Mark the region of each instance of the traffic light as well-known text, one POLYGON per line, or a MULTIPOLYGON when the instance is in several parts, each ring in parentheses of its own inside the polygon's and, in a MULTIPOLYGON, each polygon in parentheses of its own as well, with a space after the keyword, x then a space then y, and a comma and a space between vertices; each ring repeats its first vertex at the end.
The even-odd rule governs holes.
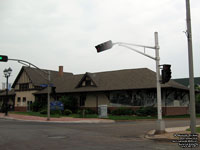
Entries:
POLYGON ((8 60, 8 56, 2 55, 0 55, 0 61, 3 62, 7 62, 8 60))
POLYGON ((113 45, 111 40, 108 41, 103 43, 102 43, 94 47, 96 48, 98 53, 108 49, 112 48, 113 45))
POLYGON ((171 65, 165 64, 164 66, 163 64, 162 75, 162 82, 161 83, 163 84, 167 82, 171 79, 171 65))

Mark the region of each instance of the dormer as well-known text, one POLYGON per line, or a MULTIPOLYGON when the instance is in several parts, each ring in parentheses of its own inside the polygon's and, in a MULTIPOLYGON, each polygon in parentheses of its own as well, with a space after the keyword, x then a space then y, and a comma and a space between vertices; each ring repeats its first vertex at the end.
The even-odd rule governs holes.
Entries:
POLYGON ((95 84, 94 79, 92 79, 89 73, 86 73, 81 79, 76 87, 76 88, 83 87, 97 87, 96 82, 95 84))

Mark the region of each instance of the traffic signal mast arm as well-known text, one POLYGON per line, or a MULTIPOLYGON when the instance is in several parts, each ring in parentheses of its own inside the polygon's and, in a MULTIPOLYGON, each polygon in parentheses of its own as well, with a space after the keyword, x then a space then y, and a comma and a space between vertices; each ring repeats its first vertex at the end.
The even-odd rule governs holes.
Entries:
POLYGON ((47 108, 47 121, 51 120, 50 119, 50 85, 51 79, 50 78, 51 74, 50 76, 50 71, 45 71, 40 69, 40 68, 33 64, 27 61, 18 59, 8 59, 6 60, 17 61, 19 63, 20 63, 26 66, 32 66, 36 68, 36 71, 38 69, 39 70, 47 75, 48 77, 43 76, 40 72, 38 72, 41 76, 42 77, 48 82, 48 86, 47 87, 48 93, 47 97, 48 101, 47 108))
POLYGON ((140 45, 138 44, 129 43, 119 42, 115 42, 117 43, 113 43, 114 46, 115 44, 122 45, 128 45, 140 47, 146 48, 155 49, 155 47, 151 46, 140 45))
MULTIPOLYGON (((7 59, 13 61, 17 61, 19 63, 23 64, 23 65, 31 67, 29 66, 32 66, 36 68, 37 71, 37 69, 44 73, 48 75, 48 72, 40 69, 40 68, 33 64, 27 61, 18 59, 7 59)), ((38 72, 41 76, 43 78, 48 81, 49 81, 48 77, 46 77, 39 72, 38 72)))
POLYGON ((145 53, 145 48, 154 49, 155 51, 160 48, 159 47, 158 45, 157 47, 155 46, 156 47, 150 46, 141 45, 137 44, 129 43, 120 42, 112 43, 112 41, 110 40, 105 42, 95 46, 95 49, 96 47, 98 53, 101 52, 105 51, 106 50, 110 49, 115 45, 121 46, 127 48, 136 52, 143 55, 148 57, 154 60, 160 60, 160 58, 158 57, 153 57, 145 53), (140 47, 144 48, 144 52, 142 52, 131 47, 130 46, 140 47))
POLYGON ((153 57, 147 54, 135 49, 131 47, 127 46, 128 45, 139 47, 143 47, 145 50, 145 48, 156 49, 155 47, 147 46, 140 45, 136 44, 132 44, 128 43, 116 42, 118 43, 113 43, 114 46, 115 44, 129 49, 134 51, 138 53, 148 57, 154 60, 158 59, 155 57, 153 57))

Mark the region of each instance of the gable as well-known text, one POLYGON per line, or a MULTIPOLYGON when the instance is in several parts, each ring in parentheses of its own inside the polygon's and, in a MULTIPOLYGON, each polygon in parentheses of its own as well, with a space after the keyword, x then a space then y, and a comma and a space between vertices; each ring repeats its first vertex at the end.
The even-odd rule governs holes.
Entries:
POLYGON ((17 82, 17 84, 26 83, 30 83, 31 81, 26 72, 24 71, 23 71, 19 78, 17 82))
POLYGON ((77 85, 76 88, 82 87, 86 87, 90 86, 97 87, 96 83, 94 81, 88 73, 86 73, 81 79, 77 85))
POLYGON ((32 82, 30 78, 24 68, 23 66, 19 73, 12 86, 12 88, 16 89, 14 90, 18 90, 22 87, 19 86, 23 85, 21 86, 26 86, 28 88, 33 88, 32 82))
POLYGON ((30 82, 30 80, 26 73, 25 74, 25 70, 24 67, 22 67, 15 80, 12 86, 12 88, 15 88, 16 85, 20 83, 19 82, 25 83, 25 81, 30 82))

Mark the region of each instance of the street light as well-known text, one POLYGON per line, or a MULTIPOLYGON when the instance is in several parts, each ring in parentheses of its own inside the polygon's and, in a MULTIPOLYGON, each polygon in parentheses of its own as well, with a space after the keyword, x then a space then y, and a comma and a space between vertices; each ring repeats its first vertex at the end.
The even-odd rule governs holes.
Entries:
POLYGON ((9 68, 4 70, 3 73, 4 71, 4 75, 6 78, 6 88, 7 86, 6 91, 6 100, 4 101, 5 115, 6 117, 8 114, 8 99, 9 101, 8 94, 8 78, 10 77, 12 70, 10 67, 9 68))
POLYGON ((156 133, 161 133, 165 132, 165 123, 163 119, 162 120, 162 115, 161 98, 161 93, 160 76, 160 62, 159 51, 158 34, 157 32, 154 33, 155 41, 155 46, 147 46, 135 44, 130 43, 126 43, 120 42, 114 43, 113 44, 111 40, 100 44, 94 47, 96 48, 98 53, 109 49, 113 47, 111 46, 118 45, 127 48, 143 55, 152 59, 156 61, 156 72, 157 90, 157 107, 158 117, 157 124, 156 133), (133 48, 129 46, 141 47, 145 49, 145 48, 154 49, 155 51, 155 57, 149 55, 133 48))

